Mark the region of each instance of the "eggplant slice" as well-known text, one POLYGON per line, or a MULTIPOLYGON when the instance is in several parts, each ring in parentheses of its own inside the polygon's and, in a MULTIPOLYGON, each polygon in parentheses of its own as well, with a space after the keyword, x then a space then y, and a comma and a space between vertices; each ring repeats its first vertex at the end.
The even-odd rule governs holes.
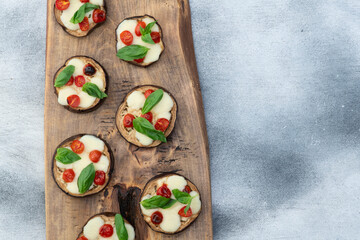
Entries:
MULTIPOLYGON (((148 195, 155 196, 158 188, 162 186, 158 185, 157 181, 163 178, 169 177, 174 175, 184 177, 187 182, 187 184, 191 189, 192 191, 196 191, 198 194, 201 200, 201 196, 199 191, 195 185, 189 180, 185 177, 179 174, 175 173, 163 173, 152 178, 147 182, 142 192, 140 198, 140 202, 144 196, 148 195)), ((171 235, 174 234, 181 232, 190 226, 198 217, 201 212, 202 208, 202 206, 200 209, 197 213, 187 218, 182 218, 181 216, 181 225, 176 232, 167 232, 165 231, 158 225, 153 224, 150 216, 144 215, 140 206, 140 211, 145 221, 148 225, 153 231, 171 235)))
MULTIPOLYGON (((149 66, 159 60, 160 60, 162 54, 165 49, 165 45, 163 41, 163 36, 162 29, 160 25, 155 18, 151 16, 146 14, 147 15, 140 16, 136 16, 127 18, 122 21, 118 26, 115 31, 116 45, 116 52, 121 48, 118 48, 118 43, 121 42, 120 35, 120 33, 118 33, 118 29, 121 24, 128 20, 135 20, 138 22, 142 21, 145 18, 149 18, 156 22, 157 27, 158 25, 160 36, 160 42, 156 44, 159 44, 161 48, 161 51, 157 60, 155 61, 150 62, 146 63, 143 62, 139 63, 135 61, 124 61, 138 66, 145 67, 149 66)), ((139 37, 134 34, 134 30, 128 29, 133 35, 133 37, 139 37)))
MULTIPOLYGON (((91 23, 88 30, 86 31, 82 31, 81 29, 75 30, 68 29, 64 24, 61 18, 62 13, 63 11, 57 9, 55 3, 54 6, 54 14, 57 21, 60 24, 64 31, 73 36, 78 38, 87 36, 88 35, 96 28, 103 24, 106 20, 104 22, 96 23, 91 23)), ((101 6, 100 9, 107 13, 106 10, 106 5, 105 0, 104 1, 104 6, 101 6)))
POLYGON ((52 161, 52 169, 53 177, 57 185, 62 191, 68 195, 75 197, 83 197, 96 194, 100 192, 104 189, 105 189, 108 184, 110 180, 114 165, 114 157, 112 152, 107 142, 98 136, 93 135, 89 134, 80 134, 71 137, 62 142, 55 150, 52 161), (76 194, 72 193, 67 189, 66 184, 62 179, 62 175, 64 171, 64 169, 62 169, 57 166, 55 157, 57 153, 57 149, 60 148, 69 147, 74 140, 78 140, 85 135, 88 135, 93 136, 103 141, 104 143, 104 151, 101 153, 106 156, 109 160, 110 161, 108 169, 106 173, 106 177, 105 184, 100 186, 101 185, 94 185, 94 187, 83 194, 76 194))
POLYGON ((140 91, 144 93, 145 91, 150 89, 155 91, 159 89, 163 89, 163 91, 169 94, 174 103, 173 107, 170 112, 171 114, 170 124, 164 133, 165 137, 168 137, 172 132, 175 126, 176 119, 177 115, 177 105, 176 101, 172 95, 168 91, 163 88, 157 86, 151 85, 140 86, 135 88, 128 93, 119 107, 116 114, 116 125, 118 130, 125 140, 139 147, 155 147, 163 143, 159 140, 155 140, 151 145, 145 145, 141 144, 139 140, 135 136, 135 128, 126 128, 123 123, 123 118, 128 112, 127 100, 130 95, 135 91, 140 91))
MULTIPOLYGON (((109 224, 114 226, 115 222, 115 217, 116 213, 110 212, 103 212, 105 213, 100 213, 95 215, 88 219, 89 220, 85 223, 83 229, 82 227, 82 232, 79 234, 77 239, 78 239, 84 236, 84 228, 90 220, 91 220, 97 217, 100 217, 104 220, 105 224, 109 224)), ((134 228, 124 217, 124 223, 128 224, 134 228)), ((116 234, 115 230, 113 234, 116 234)), ((115 239, 113 238, 108 238, 111 239, 115 239)), ((135 239, 136 238, 132 238, 130 239, 135 239)), ((130 235, 129 232, 128 234, 130 235)), ((130 236, 128 237, 130 238, 130 236)))
MULTIPOLYGON (((82 60, 85 64, 91 64, 96 70, 96 72, 100 72, 103 76, 102 80, 105 89, 105 93, 107 93, 108 77, 106 72, 102 66, 94 59, 90 57, 86 56, 75 56, 66 60, 65 64, 57 71, 54 77, 53 82, 55 84, 56 79, 63 69, 65 69, 70 61, 73 59, 78 59, 82 60)), ((64 108, 72 112, 77 113, 87 113, 96 110, 103 103, 106 98, 102 99, 96 98, 95 102, 90 106, 86 108, 79 107, 75 108, 73 108, 68 105, 62 105, 64 108)), ((57 87, 54 87, 55 93, 58 99, 59 92, 61 88, 57 87)))

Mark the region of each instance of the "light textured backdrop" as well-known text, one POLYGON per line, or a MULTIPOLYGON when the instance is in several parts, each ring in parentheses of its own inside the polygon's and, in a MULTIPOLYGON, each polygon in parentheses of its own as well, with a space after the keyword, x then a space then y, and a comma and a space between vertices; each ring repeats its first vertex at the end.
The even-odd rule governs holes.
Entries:
MULTIPOLYGON (((360 0, 191 0, 193 31, 210 143, 214 225, 215 239, 359 239, 360 229, 360 120, 360 0)), ((46 24, 46 7, 43 0, 17 0, 13 1, 3 1, 0 13, 0 52, 1 87, 0 102, 0 170, 0 239, 45 239, 43 133, 44 76, 46 24)))

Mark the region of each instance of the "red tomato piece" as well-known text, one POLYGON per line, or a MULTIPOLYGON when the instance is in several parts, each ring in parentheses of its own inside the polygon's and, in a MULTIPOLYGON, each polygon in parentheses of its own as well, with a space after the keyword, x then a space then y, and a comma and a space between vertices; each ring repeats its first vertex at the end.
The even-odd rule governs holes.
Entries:
POLYGON ((184 207, 179 210, 178 214, 183 217, 188 217, 192 216, 192 211, 190 207, 187 212, 186 211, 186 215, 184 211, 186 207, 185 205, 184 207))
POLYGON ((190 187, 187 185, 186 185, 183 191, 184 192, 188 193, 189 195, 191 191, 192 191, 190 187))
POLYGON ((153 116, 151 112, 149 112, 143 115, 140 116, 144 118, 146 119, 151 123, 153 119, 153 116))
POLYGON ((56 0, 56 7, 57 9, 62 11, 67 9, 67 7, 68 9, 70 5, 70 1, 68 0, 56 0))
POLYGON ((86 64, 83 69, 83 73, 87 76, 92 76, 96 73, 96 69, 95 68, 92 64, 88 63, 90 64, 86 64))
POLYGON ((95 9, 92 16, 94 22, 97 23, 104 22, 106 19, 106 14, 103 10, 99 9, 95 9))
POLYGON ((166 119, 165 118, 161 118, 159 119, 158 119, 155 125, 155 129, 160 131, 165 132, 165 131, 168 127, 170 122, 166 119))
POLYGON ((89 240, 84 236, 81 237, 76 240, 89 240))
POLYGON ((151 219, 152 223, 156 225, 160 224, 163 220, 163 214, 162 216, 161 212, 157 211, 155 212, 151 215, 151 219))
POLYGON ((159 32, 151 32, 150 34, 152 39, 155 43, 159 43, 161 39, 160 34, 159 32))
POLYGON ((123 31, 120 35, 120 38, 123 43, 128 46, 132 44, 133 40, 133 34, 132 36, 131 32, 127 31, 123 31))
POLYGON ((99 170, 95 172, 95 176, 94 183, 97 185, 101 185, 105 184, 106 175, 104 171, 101 171, 99 170))
POLYGON ((79 24, 81 30, 84 31, 88 31, 90 26, 88 17, 84 17, 83 21, 80 23, 79 24))
POLYGON ((89 155, 90 160, 95 163, 99 162, 100 158, 101 158, 102 154, 101 152, 97 150, 94 150, 90 152, 89 155))
POLYGON ((149 89, 144 92, 145 98, 148 98, 154 91, 155 90, 149 89))
POLYGON ((67 86, 71 86, 74 82, 74 78, 72 75, 71 78, 69 80, 65 85, 67 86))
POLYGON ((138 63, 142 63, 144 61, 145 57, 144 58, 138 59, 134 59, 134 61, 138 63))
POLYGON ((100 236, 104 237, 105 238, 111 237, 113 234, 113 227, 109 224, 105 224, 100 228, 99 232, 100 236))
POLYGON ((89 0, 80 0, 81 3, 85 3, 89 2, 89 0))
POLYGON ((71 95, 67 97, 67 101, 70 107, 75 108, 77 108, 79 106, 80 102, 80 97, 77 95, 71 95))
POLYGON ((124 117, 123 121, 124 127, 130 128, 128 127, 133 127, 133 120, 136 118, 131 114, 126 114, 124 117))
POLYGON ((69 183, 73 181, 75 177, 75 171, 74 173, 73 169, 67 169, 63 172, 63 176, 62 177, 65 182, 69 183))
POLYGON ((79 75, 75 77, 75 85, 78 87, 82 87, 86 82, 85 78, 83 77, 85 76, 79 75))
POLYGON ((165 183, 159 188, 158 187, 156 194, 167 198, 170 198, 172 193, 171 192, 170 190, 165 183))
POLYGON ((71 145, 72 146, 70 146, 73 152, 79 154, 81 154, 84 150, 85 146, 84 145, 81 141, 77 140, 74 140, 71 145))
POLYGON ((141 36, 142 35, 140 31, 140 27, 142 27, 144 30, 146 27, 146 23, 142 21, 138 22, 138 23, 135 29, 135 33, 137 36, 141 36))

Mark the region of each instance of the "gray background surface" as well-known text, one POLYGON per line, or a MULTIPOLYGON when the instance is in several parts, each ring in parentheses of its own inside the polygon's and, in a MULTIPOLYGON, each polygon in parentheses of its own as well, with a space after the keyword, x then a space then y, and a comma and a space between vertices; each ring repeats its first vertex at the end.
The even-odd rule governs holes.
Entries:
MULTIPOLYGON (((211 155, 214 232, 217 239, 359 239, 360 191, 360 163, 359 159, 360 131, 360 83, 359 79, 360 49, 360 0, 221 0, 191 0, 194 41, 205 107, 211 155)), ((3 1, 0 13, 0 68, 1 72, 0 119, 0 170, 0 239, 45 239, 43 132, 44 76, 46 25, 46 8, 43 0, 3 1)))

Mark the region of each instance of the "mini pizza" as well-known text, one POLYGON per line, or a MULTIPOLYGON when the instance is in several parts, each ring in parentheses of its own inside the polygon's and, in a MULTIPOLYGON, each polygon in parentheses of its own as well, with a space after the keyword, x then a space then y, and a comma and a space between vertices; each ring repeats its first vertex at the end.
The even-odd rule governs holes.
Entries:
POLYGON ((141 16, 128 18, 122 21, 119 25, 116 31, 117 47, 117 56, 123 60, 139 66, 145 67, 159 60, 160 56, 164 49, 164 45, 162 39, 162 33, 161 28, 158 24, 155 18, 147 15, 141 16))
POLYGON ((91 58, 82 56, 76 56, 67 60, 64 66, 59 69, 54 78, 54 85, 59 104, 62 105, 69 110, 75 112, 87 112, 95 109, 101 103, 103 99, 107 97, 106 91, 107 83, 107 79, 105 71, 98 62, 91 58))
POLYGON ((154 86, 142 86, 133 90, 125 97, 124 101, 120 106, 117 112, 116 119, 116 124, 118 129, 121 134, 127 141, 140 147, 153 147, 158 146, 162 142, 166 142, 166 138, 172 131, 174 127, 176 119, 177 105, 173 97, 162 88, 154 86))
POLYGON ((110 179, 113 167, 113 155, 108 145, 101 138, 91 135, 77 135, 66 140, 58 146, 54 155, 52 168, 54 180, 60 188, 66 193, 72 196, 78 197, 82 197, 98 193, 106 187, 110 179))
POLYGON ((178 233, 188 227, 191 223, 195 221, 201 211, 201 205, 200 194, 196 186, 184 177, 180 175, 172 173, 164 174, 157 176, 149 181, 142 192, 140 206, 141 212, 147 224, 155 231, 170 234, 178 233))
POLYGON ((89 34, 94 28, 98 26, 106 20, 106 15, 105 4, 104 0, 56 0, 55 5, 55 16, 57 21, 63 28, 67 33, 76 37, 83 37, 89 34))
POLYGON ((125 219, 119 214, 111 213, 102 213, 94 216, 89 219, 83 228, 82 232, 78 236, 77 240, 102 240, 106 239, 111 240, 135 240, 135 232, 133 226, 125 219))

